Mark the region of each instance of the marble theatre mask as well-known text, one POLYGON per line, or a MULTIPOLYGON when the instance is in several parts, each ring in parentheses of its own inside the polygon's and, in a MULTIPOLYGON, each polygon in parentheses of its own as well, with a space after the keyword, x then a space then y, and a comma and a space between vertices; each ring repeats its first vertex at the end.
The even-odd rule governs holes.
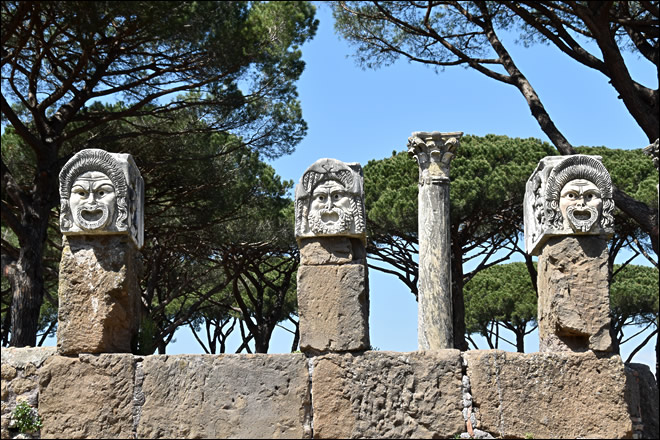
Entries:
POLYGON ((573 155, 574 156, 549 157, 543 158, 527 183, 524 205, 525 237, 527 252, 536 255, 540 252, 540 247, 550 236, 573 235, 598 235, 611 236, 613 232, 613 217, 614 203, 612 197, 613 188, 610 175, 603 165, 599 156, 573 155))
POLYGON ((324 236, 342 236, 357 237, 366 240, 364 219, 363 184, 362 167, 357 163, 346 163, 333 159, 319 159, 306 170, 296 188, 296 238, 324 236))
POLYGON ((65 235, 82 235, 129 234, 139 248, 143 243, 143 218, 144 184, 136 165, 131 156, 127 154, 114 154, 98 149, 87 149, 79 152, 68 161, 60 173, 60 200, 61 204, 60 223, 61 232, 65 235))

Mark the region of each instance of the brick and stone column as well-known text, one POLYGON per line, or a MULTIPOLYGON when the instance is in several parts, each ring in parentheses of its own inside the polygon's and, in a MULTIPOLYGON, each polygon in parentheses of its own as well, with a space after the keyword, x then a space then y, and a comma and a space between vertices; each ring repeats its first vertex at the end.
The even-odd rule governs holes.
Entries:
POLYGON ((449 172, 450 163, 458 146, 462 132, 443 133, 439 132, 414 132, 408 140, 408 152, 416 158, 419 167, 418 226, 419 248, 418 317, 418 349, 423 350, 435 350, 453 348, 453 327, 451 281, 450 203, 449 194, 450 185, 449 172))
POLYGON ((532 255, 538 255, 538 314, 540 351, 611 351, 608 263, 608 241, 613 233, 613 215, 612 184, 610 176, 598 156, 575 155, 566 157, 547 157, 542 159, 527 183, 524 204, 525 238, 526 252, 532 255))
POLYGON ((130 352, 139 328, 141 304, 139 283, 140 265, 138 251, 143 245, 143 223, 144 183, 132 157, 127 154, 112 154, 96 148, 78 152, 63 168, 60 174, 60 192, 61 208, 60 227, 63 234, 63 249, 60 267, 57 348, 59 354, 130 352))
POLYGON ((320 159, 306 170, 296 188, 296 234, 301 256, 297 285, 300 338, 300 347, 302 352, 345 352, 366 350, 370 347, 368 319, 369 315, 369 293, 365 246, 366 240, 362 167, 355 163, 346 163, 333 159, 320 159))

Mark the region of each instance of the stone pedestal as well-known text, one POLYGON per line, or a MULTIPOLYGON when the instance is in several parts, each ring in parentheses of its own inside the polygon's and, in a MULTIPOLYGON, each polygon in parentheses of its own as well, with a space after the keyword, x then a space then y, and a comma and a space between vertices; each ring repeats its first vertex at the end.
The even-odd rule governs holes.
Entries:
POLYGON ((538 313, 540 352, 560 351, 611 351, 608 259, 607 241, 613 234, 613 217, 614 203, 612 197, 613 188, 610 176, 599 156, 573 155, 565 157, 547 157, 541 160, 526 184, 524 203, 524 219, 526 252, 531 255, 539 255, 537 284, 538 292, 538 313))
POLYGON ((307 353, 363 351, 369 349, 369 293, 365 246, 366 238, 362 167, 357 163, 345 163, 335 159, 324 158, 318 160, 305 171, 296 188, 296 202, 295 233, 300 251, 300 265, 297 276, 297 287, 300 339, 300 350, 307 353))
POLYGON ((453 325, 451 279, 451 256, 449 180, 449 167, 462 133, 414 132, 408 143, 409 153, 417 159, 419 170, 419 217, 418 221, 419 247, 418 322, 418 349, 423 350, 436 350, 453 348, 453 325))
POLYGON ((81 353, 106 353, 131 352, 131 345, 138 332, 141 306, 139 279, 139 264, 135 244, 128 235, 86 236, 64 236, 59 281, 59 303, 57 341, 57 354, 74 355, 81 353))
POLYGON ((569 236, 550 238, 543 248, 538 263, 538 302, 539 348, 541 352, 556 351, 611 351, 612 343, 609 331, 610 327, 609 283, 608 278, 608 248, 606 239, 596 236, 569 236))
POLYGON ((360 239, 345 237, 320 237, 299 240, 301 259, 301 264, 298 270, 297 287, 300 336, 300 349, 304 352, 344 352, 368 350, 370 346, 369 333, 369 294, 365 247, 360 239))

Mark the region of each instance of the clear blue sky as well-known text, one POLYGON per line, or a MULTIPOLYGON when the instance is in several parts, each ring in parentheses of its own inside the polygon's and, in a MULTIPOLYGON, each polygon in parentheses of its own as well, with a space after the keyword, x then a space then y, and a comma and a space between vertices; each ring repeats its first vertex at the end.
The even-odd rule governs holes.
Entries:
MULTIPOLYGON (((298 84, 304 117, 309 126, 307 135, 293 154, 271 162, 282 178, 298 181, 303 171, 319 158, 326 157, 365 164, 372 159, 380 159, 405 149, 407 139, 413 131, 462 131, 467 134, 485 135, 490 133, 522 138, 533 137, 547 141, 517 89, 486 77, 475 71, 455 66, 437 74, 433 69, 404 61, 376 70, 363 70, 348 56, 354 50, 334 33, 333 20, 328 5, 321 4, 316 11, 320 24, 316 38, 302 47, 306 68, 298 84)), ((573 145, 604 146, 612 148, 641 148, 648 144, 645 135, 630 116, 603 75, 579 65, 553 47, 538 45, 528 48, 512 44, 514 37, 502 35, 516 63, 532 83, 558 127, 573 145)), ((382 350, 413 351, 417 349, 417 305, 411 293, 394 277, 373 270, 369 273, 371 306, 370 329, 372 345, 382 350)), ((632 77, 648 86, 657 88, 657 71, 650 63, 629 55, 632 77)), ((185 329, 176 335, 177 342, 167 347, 168 353, 202 353, 201 348, 185 329)), ((271 343, 271 353, 289 352, 293 335, 278 329, 271 343)), ((634 360, 648 364, 655 370, 654 340, 634 360)), ((538 350, 538 340, 533 336, 527 342, 527 352, 538 350)), ((624 345, 623 357, 637 344, 624 345)))

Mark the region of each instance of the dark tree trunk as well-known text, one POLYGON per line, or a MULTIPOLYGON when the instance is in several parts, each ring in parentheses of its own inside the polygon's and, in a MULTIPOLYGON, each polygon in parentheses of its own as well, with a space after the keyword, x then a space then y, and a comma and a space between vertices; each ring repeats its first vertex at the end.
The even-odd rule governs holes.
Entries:
POLYGON ((522 353, 526 352, 525 351, 524 341, 525 331, 525 326, 522 327, 524 328, 520 329, 519 329, 515 332, 516 336, 516 346, 517 352, 522 353))
POLYGON ((452 265, 451 272, 452 280, 451 284, 452 288, 452 303, 453 325, 453 332, 454 348, 464 351, 469 349, 465 335, 466 331, 465 324, 465 311, 463 289, 462 247, 458 238, 458 233, 452 224, 452 238, 451 242, 452 250, 452 265))
POLYGON ((40 309, 43 299, 43 273, 42 262, 43 242, 36 236, 30 240, 31 243, 21 247, 20 257, 12 271, 10 278, 13 297, 11 307, 11 336, 10 345, 16 347, 36 346, 36 339, 40 309))
POLYGON ((43 254, 51 207, 48 190, 38 183, 35 191, 38 195, 35 210, 24 213, 22 224, 22 232, 19 237, 20 251, 19 256, 9 273, 9 279, 12 291, 11 318, 11 334, 10 345, 17 347, 36 346, 36 336, 38 331, 40 310, 44 297, 43 254))
POLYGON ((255 353, 267 353, 269 348, 270 337, 273 329, 269 330, 264 328, 259 328, 258 334, 254 335, 255 353))
POLYGON ((291 352, 294 352, 298 350, 298 347, 300 339, 300 335, 299 326, 298 322, 295 321, 291 319, 289 320, 294 323, 295 327, 294 337, 291 348, 291 352))

